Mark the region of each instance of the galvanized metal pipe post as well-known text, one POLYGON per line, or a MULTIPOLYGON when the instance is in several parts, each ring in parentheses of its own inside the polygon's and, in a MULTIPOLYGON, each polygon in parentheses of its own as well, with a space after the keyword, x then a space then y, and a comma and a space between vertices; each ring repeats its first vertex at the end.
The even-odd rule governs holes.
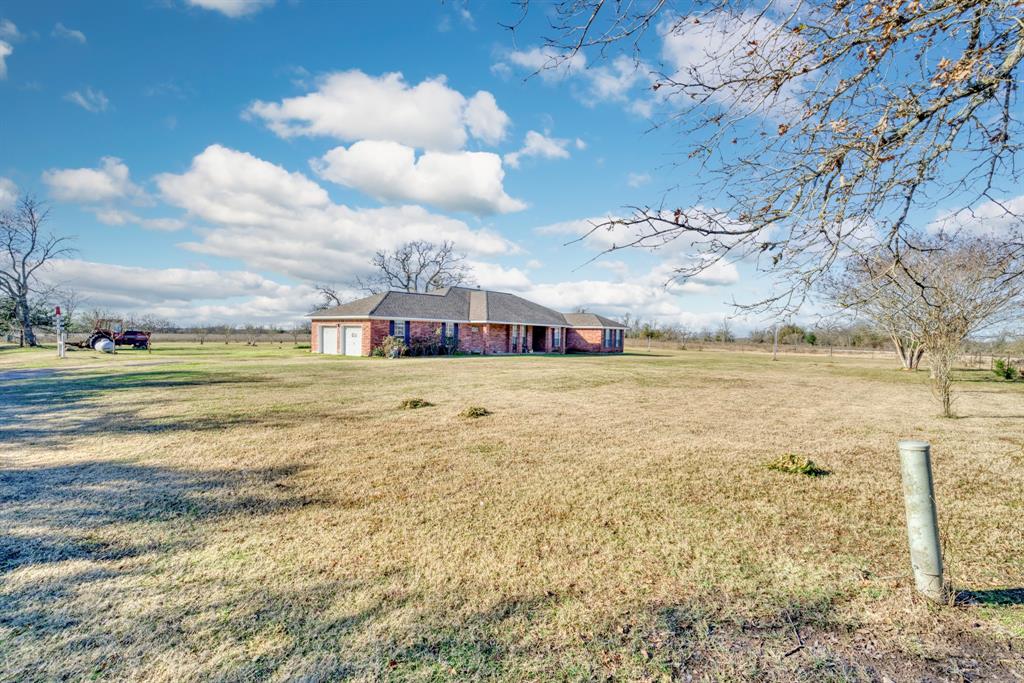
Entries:
POLYGON ((901 470, 907 522, 907 529, 912 568, 917 590, 934 602, 945 602, 945 591, 943 583, 943 570, 930 458, 930 446, 927 442, 914 440, 899 441, 901 470))

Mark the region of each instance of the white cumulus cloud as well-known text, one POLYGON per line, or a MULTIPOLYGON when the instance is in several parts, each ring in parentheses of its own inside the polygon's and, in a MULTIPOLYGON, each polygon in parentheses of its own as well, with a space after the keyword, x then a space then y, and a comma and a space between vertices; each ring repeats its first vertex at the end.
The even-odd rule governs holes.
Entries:
POLYGON ((531 47, 526 49, 507 52, 491 67, 492 73, 506 79, 516 70, 528 76, 536 73, 544 83, 553 84, 570 83, 573 96, 587 106, 594 106, 600 103, 617 103, 634 113, 639 113, 648 109, 640 89, 652 85, 651 67, 642 61, 621 55, 609 61, 589 65, 583 53, 577 53, 566 59, 564 53, 548 47, 531 47))
POLYGON ((560 236, 567 241, 582 239, 582 243, 588 247, 603 250, 618 246, 622 246, 632 234, 627 227, 619 225, 603 226, 614 218, 612 214, 605 216, 597 216, 560 222, 539 227, 534 230, 539 234, 560 236))
POLYGON ((651 175, 647 173, 642 173, 630 172, 627 177, 627 185, 632 188, 638 188, 649 183, 651 180, 651 175))
POLYGON ((230 18, 237 18, 258 12, 273 5, 276 0, 186 0, 187 4, 204 9, 218 12, 230 18))
POLYGON ((386 207, 375 209, 354 209, 331 201, 325 190, 309 178, 248 154, 213 144, 193 159, 190 169, 181 174, 161 174, 155 179, 165 200, 212 226, 203 231, 201 240, 182 245, 195 252, 239 259, 250 267, 306 280, 351 281, 355 275, 368 273, 368 259, 377 249, 391 249, 413 239, 452 240, 460 250, 476 255, 492 255, 516 252, 518 247, 496 233, 485 229, 472 229, 461 221, 432 213, 419 206, 386 207))
POLYGON ((20 40, 24 37, 20 32, 16 25, 10 20, 5 18, 5 19, 0 20, 0 39, 16 42, 20 40))
POLYGON ((330 73, 320 79, 314 92, 276 102, 255 101, 247 110, 247 115, 260 119, 274 132, 284 138, 302 135, 331 137, 346 141, 371 140, 388 140, 418 148, 446 151, 461 149, 470 136, 491 144, 504 138, 509 119, 488 93, 482 90, 469 99, 448 86, 444 77, 429 78, 415 85, 408 84, 401 73, 394 72, 375 77, 358 70, 330 73))
POLYGON ((521 291, 530 287, 530 280, 527 274, 520 269, 515 267, 507 268, 498 264, 471 260, 467 263, 476 282, 481 288, 500 291, 508 290, 521 291))
MULTIPOLYGON (((757 111, 766 116, 797 115, 801 109, 799 98, 804 78, 794 78, 774 97, 768 98, 769 88, 728 87, 727 83, 762 76, 763 63, 784 63, 797 51, 807 53, 801 39, 768 15, 751 12, 735 13, 718 11, 702 14, 698 23, 687 17, 675 17, 664 22, 657 28, 662 37, 662 60, 673 69, 671 80, 681 83, 703 82, 724 85, 709 96, 711 100, 725 107, 736 107, 747 112, 757 111), (749 59, 751 46, 757 46, 758 60, 749 59)), ((663 89, 661 97, 672 97, 673 88, 663 89)))
POLYGON ((509 116, 499 108, 493 95, 486 91, 480 91, 468 100, 465 108, 464 117, 470 133, 473 137, 491 145, 497 144, 503 140, 510 122, 509 116))
POLYGON ((14 205, 18 196, 18 188, 14 181, 5 177, 0 177, 0 210, 7 209, 14 205))
POLYGON ((113 157, 103 157, 98 168, 51 169, 44 172, 42 178, 54 198, 60 201, 66 201, 88 203, 101 203, 140 195, 142 190, 131 181, 128 167, 120 159, 113 157))
POLYGON ((483 152, 424 152, 417 160, 414 148, 394 142, 367 140, 352 144, 349 148, 338 147, 311 163, 322 178, 359 190, 384 202, 412 202, 430 204, 447 210, 466 211, 478 214, 506 213, 520 210, 526 207, 524 203, 507 195, 503 188, 504 173, 499 155, 483 152))
POLYGON ((507 75, 511 73, 513 67, 517 67, 523 71, 538 74, 545 82, 557 82, 580 72, 586 67, 586 56, 581 52, 577 52, 567 58, 561 53, 551 48, 543 47, 533 47, 522 50, 510 51, 504 54, 502 60, 492 65, 492 71, 498 75, 507 75))
POLYGON ((3 80, 7 78, 8 71, 7 67, 6 58, 13 54, 13 47, 7 42, 0 40, 0 80, 3 80))
POLYGON ((523 145, 519 150, 505 154, 504 159, 511 168, 519 168, 520 163, 523 158, 534 157, 549 159, 562 159, 569 158, 570 154, 568 148, 571 140, 553 138, 533 130, 529 130, 525 136, 523 145))

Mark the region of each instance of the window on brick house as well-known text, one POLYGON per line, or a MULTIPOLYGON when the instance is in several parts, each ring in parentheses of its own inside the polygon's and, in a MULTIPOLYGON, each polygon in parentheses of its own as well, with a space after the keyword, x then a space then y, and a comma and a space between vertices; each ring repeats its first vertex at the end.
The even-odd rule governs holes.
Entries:
POLYGON ((554 327, 552 334, 552 345, 554 349, 560 348, 561 342, 561 327, 554 327))
POLYGON ((402 319, 396 319, 392 321, 393 325, 392 326, 391 335, 403 339, 407 344, 409 341, 409 337, 408 333, 409 329, 409 321, 402 319))

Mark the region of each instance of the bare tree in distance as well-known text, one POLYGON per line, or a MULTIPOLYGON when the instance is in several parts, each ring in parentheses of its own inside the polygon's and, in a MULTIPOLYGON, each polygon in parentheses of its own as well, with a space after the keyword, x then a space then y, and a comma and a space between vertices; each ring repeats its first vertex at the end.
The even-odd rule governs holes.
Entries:
POLYGON ((37 294, 41 268, 48 262, 71 254, 70 238, 45 232, 44 227, 48 219, 49 212, 45 205, 30 195, 23 195, 18 201, 14 209, 0 212, 0 280, 0 290, 14 301, 16 315, 23 333, 23 343, 33 347, 38 345, 32 325, 32 297, 37 294))
POLYGON ((87 299, 73 288, 64 286, 55 286, 52 291, 49 298, 61 307, 64 324, 65 329, 71 332, 77 331, 77 323, 76 316, 84 305, 87 303, 87 299))
MULTIPOLYGON (((651 80, 654 126, 674 125, 689 149, 688 176, 698 178, 694 194, 706 198, 703 206, 663 204, 628 206, 629 215, 595 223, 591 232, 610 231, 617 240, 610 250, 632 247, 657 248, 680 238, 688 243, 692 257, 677 266, 676 280, 695 276, 723 261, 751 260, 776 277, 779 285, 761 299, 740 307, 781 312, 797 310, 820 278, 848 254, 884 250, 896 262, 917 248, 911 235, 941 210, 952 224, 973 219, 979 208, 997 233, 1000 249, 1019 250, 1023 244, 1019 218, 1003 198, 1017 186, 1020 123, 1015 117, 1015 88, 1024 55, 1024 30, 1019 3, 1014 0, 852 1, 695 0, 683 10, 663 0, 610 3, 602 0, 559 0, 546 14, 554 31, 545 44, 551 69, 570 69, 581 53, 595 61, 627 53, 651 80), (695 58, 664 71, 644 60, 653 42, 709 46, 687 52, 695 58)), ((530 0, 519 1, 525 17, 530 0)))
POLYGON ((921 240, 918 250, 906 254, 898 261, 880 257, 859 257, 848 268, 850 288, 838 301, 841 305, 879 316, 883 324, 895 324, 912 333, 916 345, 913 352, 905 349, 904 354, 912 356, 915 367, 924 351, 928 353, 932 388, 945 417, 953 416, 952 370, 968 337, 1020 320, 1024 315, 1024 280, 1018 276, 1024 269, 1022 254, 1008 254, 990 239, 940 234, 921 240))
POLYGON ((838 275, 830 275, 822 280, 822 289, 827 297, 838 310, 852 313, 887 334, 891 341, 904 370, 916 371, 925 352, 924 331, 921 326, 923 316, 910 310, 909 305, 924 305, 923 298, 912 296, 914 292, 898 285, 906 284, 894 269, 894 262, 890 259, 877 255, 873 257, 850 259, 838 275))
MULTIPOLYGON (((408 242, 398 247, 394 251, 378 250, 370 260, 375 272, 367 278, 357 277, 354 285, 370 295, 391 290, 413 292, 425 292, 445 287, 474 284, 470 269, 466 262, 465 255, 457 251, 453 242, 445 241, 439 244, 422 240, 408 242)), ((315 285, 322 298, 323 308, 344 304, 337 285, 327 283, 315 285)))

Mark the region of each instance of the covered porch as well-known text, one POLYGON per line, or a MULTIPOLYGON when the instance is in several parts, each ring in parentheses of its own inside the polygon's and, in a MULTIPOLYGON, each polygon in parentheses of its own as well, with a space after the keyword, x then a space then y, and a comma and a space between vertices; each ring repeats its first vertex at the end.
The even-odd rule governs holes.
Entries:
POLYGON ((565 331, 563 327, 519 324, 509 324, 507 328, 507 353, 517 354, 534 353, 565 353, 565 331))

